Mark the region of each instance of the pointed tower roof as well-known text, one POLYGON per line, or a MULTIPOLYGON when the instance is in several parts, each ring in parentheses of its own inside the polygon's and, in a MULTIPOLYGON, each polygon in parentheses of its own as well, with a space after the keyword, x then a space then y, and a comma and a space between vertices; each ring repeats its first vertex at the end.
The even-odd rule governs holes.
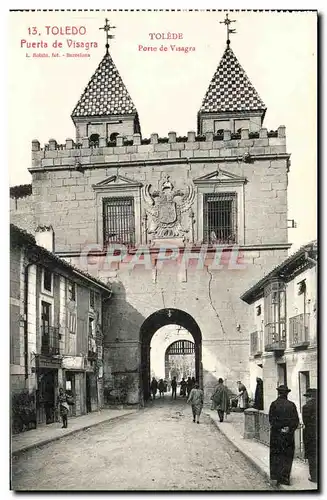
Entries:
POLYGON ((72 118, 77 117, 94 116, 98 117, 112 115, 137 115, 137 111, 133 102, 121 77, 108 51, 107 51, 84 91, 72 113, 72 118))
POLYGON ((212 79, 204 98, 200 109, 200 113, 244 112, 260 111, 264 113, 267 108, 256 91, 228 43, 217 69, 212 79))

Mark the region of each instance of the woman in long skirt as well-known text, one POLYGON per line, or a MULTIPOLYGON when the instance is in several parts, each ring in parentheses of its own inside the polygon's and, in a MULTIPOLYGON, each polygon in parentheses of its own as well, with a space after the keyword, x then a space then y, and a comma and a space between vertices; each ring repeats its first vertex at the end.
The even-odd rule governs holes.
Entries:
POLYGON ((203 403, 204 395, 203 390, 199 389, 199 384, 197 383, 196 382, 194 387, 191 391, 188 398, 187 403, 190 403, 192 407, 193 421, 194 423, 196 420, 198 425, 199 423, 199 418, 203 407, 203 403))

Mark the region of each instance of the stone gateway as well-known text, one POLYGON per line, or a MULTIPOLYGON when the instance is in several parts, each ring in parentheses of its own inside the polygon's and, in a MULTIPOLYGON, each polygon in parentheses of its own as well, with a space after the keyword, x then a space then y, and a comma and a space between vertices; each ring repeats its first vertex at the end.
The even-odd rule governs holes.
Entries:
POLYGON ((263 126, 266 108, 228 43, 198 112, 197 132, 191 131, 184 138, 171 131, 163 139, 154 133, 149 139, 142 136, 138 112, 108 49, 80 98, 72 114, 77 136, 60 145, 53 138, 44 146, 37 140, 32 141, 31 192, 12 196, 11 221, 33 233, 38 225, 53 224, 56 254, 111 286, 113 291, 107 315, 102 319, 104 392, 126 381, 128 403, 136 403, 148 395, 150 371, 150 340, 158 329, 169 324, 179 325, 193 336, 195 347, 195 372, 208 400, 220 377, 235 392, 237 379, 247 385, 249 378, 249 334, 252 323, 251 311, 239 297, 270 270, 285 259, 289 247, 287 231, 287 188, 289 165, 284 125, 270 132, 263 126), (139 263, 132 268, 124 261, 106 265, 104 256, 113 245, 124 245, 132 258, 137 247, 142 246, 155 264, 169 245, 177 247, 181 255, 191 246, 192 250, 185 266, 180 266, 178 260, 167 259, 149 269, 139 263), (204 245, 208 256, 220 252, 222 264, 215 269, 207 265, 197 266, 204 245), (237 253, 239 266, 227 266, 231 252, 237 253), (89 251, 92 245, 98 249, 89 251))

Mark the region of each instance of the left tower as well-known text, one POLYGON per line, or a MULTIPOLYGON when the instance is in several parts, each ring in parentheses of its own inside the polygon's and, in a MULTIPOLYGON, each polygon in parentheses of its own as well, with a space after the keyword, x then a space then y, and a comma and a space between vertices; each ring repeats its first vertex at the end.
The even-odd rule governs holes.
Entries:
POLYGON ((106 48, 106 53, 81 96, 73 111, 71 116, 76 128, 76 143, 81 142, 83 138, 88 138, 93 145, 98 145, 100 138, 104 139, 108 142, 113 142, 118 135, 130 140, 133 138, 133 134, 139 134, 141 133, 139 120, 137 110, 127 89, 119 73, 109 52, 109 46, 107 43, 106 48))

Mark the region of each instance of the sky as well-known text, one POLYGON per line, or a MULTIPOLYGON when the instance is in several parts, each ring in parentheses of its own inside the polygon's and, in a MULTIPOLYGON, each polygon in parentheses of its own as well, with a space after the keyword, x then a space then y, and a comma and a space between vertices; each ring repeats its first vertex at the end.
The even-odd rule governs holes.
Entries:
MULTIPOLYGON (((226 44, 226 27, 219 22, 224 20, 225 14, 219 11, 147 12, 131 12, 13 12, 9 14, 9 76, 8 97, 9 119, 9 181, 11 186, 32 182, 28 169, 31 164, 31 140, 37 139, 43 144, 54 138, 60 143, 76 135, 70 115, 86 85, 103 57, 105 41, 104 32, 100 29, 106 16, 115 27, 115 39, 110 42, 110 52, 139 113, 143 138, 155 132, 164 137, 172 130, 183 136, 189 131, 196 130, 196 117, 207 88, 223 54, 226 44), (98 48, 66 50, 68 40, 97 43, 98 48), (183 38, 176 41, 151 39, 149 33, 181 33, 183 38), (46 32, 62 27, 69 31, 71 26, 82 27, 80 35, 51 35, 46 32), (188 53, 170 50, 170 44, 196 48, 188 53), (59 52, 59 57, 41 58, 31 57, 36 52, 48 53, 59 52), (90 57, 77 58, 62 56, 68 52, 90 53, 90 57), (48 48, 27 48, 27 43, 34 42, 48 43, 48 48), (139 50, 140 44, 144 47, 157 47, 157 52, 139 50), (50 45, 57 40, 63 44, 63 48, 55 49, 50 45), (161 44, 168 47, 167 52, 159 51, 161 44)), ((238 32, 231 35, 231 47, 267 107, 264 125, 269 130, 275 130, 281 125, 286 125, 287 151, 292 155, 288 189, 289 219, 295 219, 298 228, 289 230, 289 241, 293 244, 291 252, 316 237, 317 171, 316 87, 317 81, 316 14, 308 12, 230 12, 229 17, 236 20, 232 27, 238 32)))

